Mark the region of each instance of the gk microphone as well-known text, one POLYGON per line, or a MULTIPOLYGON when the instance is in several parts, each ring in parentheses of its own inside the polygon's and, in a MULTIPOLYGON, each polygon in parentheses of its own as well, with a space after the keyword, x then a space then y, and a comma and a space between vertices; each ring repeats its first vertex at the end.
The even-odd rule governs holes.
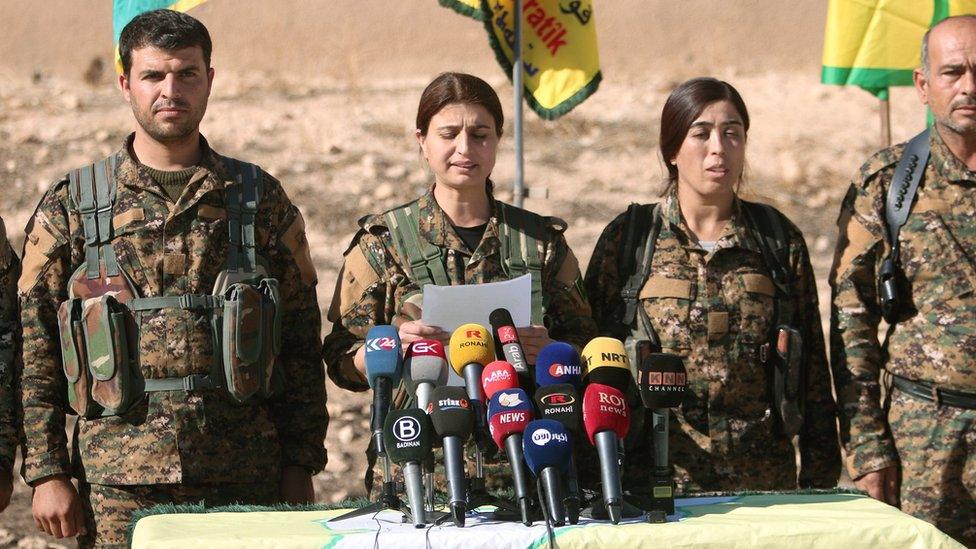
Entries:
POLYGON ((629 428, 629 415, 626 400, 621 391, 613 387, 592 383, 586 387, 583 399, 583 423, 590 442, 596 446, 599 458, 604 499, 604 503, 612 523, 617 524, 622 516, 623 500, 618 458, 619 440, 625 437, 629 428))
POLYGON ((483 370, 481 381, 485 396, 489 399, 500 390, 507 389, 518 388, 518 382, 516 373, 512 365, 505 361, 500 360, 489 363, 483 370))
POLYGON ((443 450, 445 465, 445 471, 449 488, 449 502, 454 523, 460 527, 464 527, 466 507, 466 489, 463 450, 464 441, 471 435, 473 424, 472 409, 463 388, 451 386, 441 386, 434 389, 428 409, 428 414, 436 432, 443 440, 443 450))
POLYGON ((415 409, 394 410, 387 416, 383 433, 385 445, 388 455, 392 461, 401 465, 410 508, 415 527, 423 528, 426 524, 421 465, 431 453, 432 445, 431 441, 433 428, 425 411, 415 409))
POLYGON ((385 456, 382 434, 386 416, 390 409, 393 387, 401 382, 403 363, 400 351, 401 345, 397 330, 390 325, 378 325, 368 331, 365 341, 365 366, 368 382, 374 393, 371 428, 373 443, 379 456, 385 456))
POLYGON ((566 517, 561 490, 561 474, 566 474, 569 470, 572 453, 572 446, 568 432, 562 424, 552 420, 541 419, 530 422, 526 428, 523 440, 523 447, 526 463, 535 476, 541 479, 546 500, 544 503, 548 508, 554 524, 559 527, 565 524, 566 517))
POLYGON ((573 346, 567 343, 557 341, 547 345, 540 350, 535 367, 535 380, 538 387, 544 387, 550 385, 567 383, 572 384, 578 391, 581 385, 582 377, 582 364, 580 355, 573 346))
POLYGON ((489 321, 492 327, 495 343, 495 351, 498 358, 508 361, 516 371, 520 379, 519 385, 528 389, 532 389, 532 379, 530 369, 520 342, 517 330, 511 315, 507 309, 500 308, 494 310, 489 316, 489 321))
POLYGON ((408 391, 415 396, 418 409, 425 410, 430 398, 430 394, 434 387, 447 384, 448 370, 443 344, 439 341, 427 339, 421 339, 411 343, 406 352, 404 368, 404 383, 408 391))
POLYGON ((463 325, 454 331, 450 340, 450 355, 451 365, 455 372, 464 378, 466 391, 475 417, 475 440, 482 452, 486 449, 487 443, 484 433, 486 429, 485 400, 481 382, 481 377, 484 366, 493 361, 492 344, 491 337, 486 327, 472 323, 463 325))
POLYGON ((522 433, 529 421, 533 419, 532 404, 527 395, 521 388, 500 390, 489 400, 488 413, 491 435, 499 449, 504 449, 512 467, 516 498, 518 502, 524 525, 531 525, 531 507, 523 465, 522 444, 522 433))

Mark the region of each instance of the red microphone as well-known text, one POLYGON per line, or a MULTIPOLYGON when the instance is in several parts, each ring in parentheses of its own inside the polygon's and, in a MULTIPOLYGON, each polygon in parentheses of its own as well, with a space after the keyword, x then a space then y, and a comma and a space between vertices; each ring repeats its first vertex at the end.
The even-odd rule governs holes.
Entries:
POLYGON ((497 360, 486 365, 483 371, 481 380, 486 399, 491 399, 499 390, 518 388, 517 372, 509 362, 502 360, 497 360))
POLYGON ((586 388, 583 399, 583 423, 590 442, 596 446, 599 458, 605 506, 612 523, 617 524, 622 516, 623 500, 620 472, 618 464, 619 440, 626 436, 630 425, 629 412, 626 399, 620 390, 606 385, 591 383, 586 388))

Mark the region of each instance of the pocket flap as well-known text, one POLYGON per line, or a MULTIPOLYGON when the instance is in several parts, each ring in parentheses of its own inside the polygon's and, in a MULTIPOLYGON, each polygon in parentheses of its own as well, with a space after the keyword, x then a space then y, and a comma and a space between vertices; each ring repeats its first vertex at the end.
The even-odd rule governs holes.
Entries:
POLYGON ((670 278, 659 276, 651 276, 642 288, 639 294, 639 298, 668 298, 691 299, 692 295, 692 283, 688 280, 670 278))
POLYGON ((752 274, 744 274, 742 278, 744 283, 745 291, 751 293, 757 293, 773 297, 775 296, 775 287, 772 281, 768 276, 762 274, 754 273, 752 274))
POLYGON ((89 368, 94 378, 99 381, 105 381, 113 378, 116 371, 117 354, 121 351, 115 347, 116 338, 115 333, 116 327, 111 318, 112 310, 111 304, 116 300, 110 296, 105 295, 84 300, 82 314, 85 330, 86 348, 89 368))
POLYGON ((262 295, 251 286, 247 284, 235 284, 231 290, 231 305, 232 313, 230 317, 225 316, 224 322, 234 323, 235 329, 233 335, 237 358, 243 362, 250 364, 258 361, 261 354, 262 331, 264 320, 262 295))
POLYGON ((62 364, 67 381, 72 384, 79 380, 81 373, 81 367, 75 335, 75 324, 80 321, 80 299, 75 298, 63 302, 58 309, 58 321, 62 355, 62 364))

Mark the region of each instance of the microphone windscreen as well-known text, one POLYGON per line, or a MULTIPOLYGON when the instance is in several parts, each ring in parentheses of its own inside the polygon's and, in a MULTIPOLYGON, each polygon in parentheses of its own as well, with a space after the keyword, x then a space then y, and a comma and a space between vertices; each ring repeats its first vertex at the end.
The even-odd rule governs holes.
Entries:
POLYGON ((573 346, 567 343, 556 341, 545 346, 539 351, 535 369, 535 378, 538 388, 556 384, 569 383, 578 389, 581 385, 582 371, 582 365, 580 355, 573 346))
POLYGON ((542 470, 547 467, 555 467, 564 473, 568 473, 572 455, 572 445, 569 433, 563 425, 556 421, 545 419, 539 419, 530 422, 525 429, 523 436, 523 454, 527 465, 536 476, 540 475, 542 470))
POLYGON ((517 375, 513 366, 506 361, 500 360, 496 360, 486 365, 482 373, 482 385, 486 398, 490 399, 494 394, 501 390, 505 389, 518 388, 518 382, 517 375))
POLYGON ((448 379, 448 369, 443 344, 439 341, 427 339, 421 339, 411 343, 407 349, 404 366, 404 382, 410 392, 415 392, 418 383, 430 383, 437 386, 446 384, 448 379))
POLYGON ((535 398, 540 418, 558 421, 571 432, 579 432, 582 419, 582 403, 574 386, 570 384, 556 384, 538 388, 535 394, 535 398))
POLYGON ((533 411, 532 404, 524 390, 517 388, 498 391, 489 401, 487 414, 489 422, 489 431, 496 444, 500 449, 505 449, 504 441, 509 435, 523 432, 525 427, 533 418, 533 411))
POLYGON ((504 308, 497 308, 490 313, 489 318, 489 322, 495 336, 496 353, 500 358, 503 354, 502 349, 502 345, 506 343, 520 343, 513 319, 509 311, 504 308))
POLYGON ((431 396, 431 400, 428 406, 428 413, 435 431, 440 437, 455 436, 465 439, 471 435, 473 428, 474 418, 471 406, 464 388, 455 386, 440 386, 433 389, 431 396))
POLYGON ((456 373, 463 376, 464 367, 469 364, 475 363, 483 366, 495 360, 491 336, 488 329, 478 324, 470 323, 461 326, 454 331, 450 339, 450 363, 456 373))
POLYGON ((365 349, 365 362, 366 376, 370 387, 374 388, 376 379, 382 377, 390 378, 394 387, 399 384, 402 376, 403 362, 401 354, 401 342, 396 328, 389 325, 378 325, 370 329, 367 333, 364 345, 365 349))
POLYGON ((386 417, 383 434, 385 450, 390 459, 395 463, 416 462, 423 462, 431 452, 432 447, 433 427, 427 414, 421 410, 415 408, 411 409, 392 410, 386 417))
POLYGON ((687 374, 683 360, 679 356, 668 353, 652 353, 643 359, 639 366, 636 380, 642 401, 645 407, 653 409, 672 408, 680 405, 685 395, 687 387, 687 374))
POLYGON ((620 340, 608 337, 597 337, 590 341, 584 348, 581 355, 584 369, 584 376, 587 382, 608 385, 625 391, 632 379, 628 357, 624 345, 620 340))
POLYGON ((618 438, 623 439, 627 434, 630 422, 628 409, 626 400, 622 392, 614 387, 594 383, 587 386, 583 399, 583 421, 586 432, 591 444, 595 444, 594 437, 596 433, 609 430, 614 432, 618 438))

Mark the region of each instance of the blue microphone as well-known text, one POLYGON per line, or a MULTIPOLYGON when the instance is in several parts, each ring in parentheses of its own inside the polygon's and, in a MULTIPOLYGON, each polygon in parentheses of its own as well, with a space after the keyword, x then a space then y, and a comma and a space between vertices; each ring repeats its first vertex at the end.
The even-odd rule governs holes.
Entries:
POLYGON ((542 482, 546 500, 544 503, 548 508, 554 524, 558 526, 564 525, 566 520, 566 511, 563 504, 561 474, 569 472, 572 453, 572 445, 569 433, 562 424, 553 420, 541 419, 530 422, 525 431, 523 439, 523 452, 528 467, 542 482))
POLYGON ((401 344, 397 329, 389 325, 377 325, 368 331, 365 341, 365 365, 368 382, 374 393, 371 424, 373 443, 379 456, 385 456, 385 447, 383 441, 383 430, 386 418, 391 406, 393 386, 400 384, 403 368, 403 359, 401 353, 401 344))
POLYGON ((547 345, 540 350, 536 361, 535 374, 536 383, 538 387, 543 387, 556 384, 567 383, 571 384, 579 391, 582 380, 582 361, 579 353, 571 344, 556 341, 547 345))

